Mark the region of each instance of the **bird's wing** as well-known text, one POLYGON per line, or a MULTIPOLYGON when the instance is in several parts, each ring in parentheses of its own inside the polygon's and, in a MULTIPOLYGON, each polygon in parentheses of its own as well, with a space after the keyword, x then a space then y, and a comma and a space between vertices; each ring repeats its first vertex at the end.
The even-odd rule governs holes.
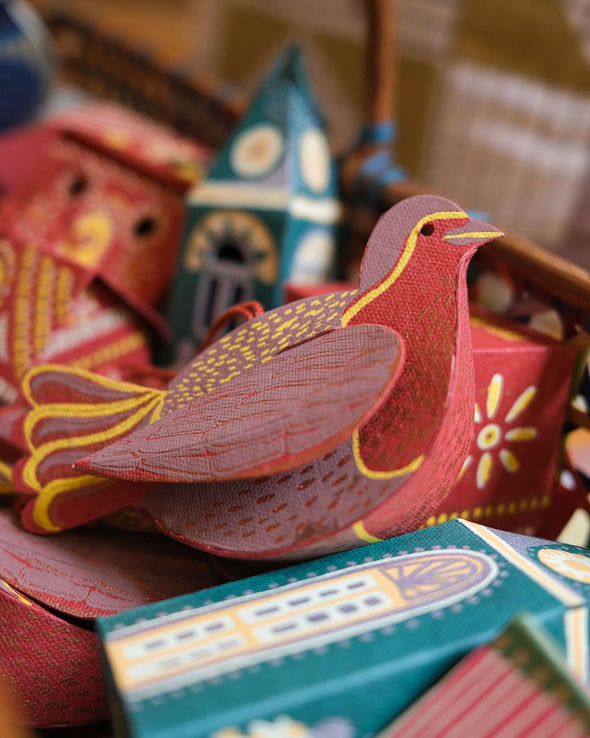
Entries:
POLYGON ((339 445, 373 414, 393 387, 403 363, 403 340, 395 331, 378 325, 368 324, 339 329, 293 347, 233 379, 227 386, 193 401, 123 439, 76 463, 75 469, 97 475, 137 481, 198 482, 258 477, 289 470, 311 461, 339 445))

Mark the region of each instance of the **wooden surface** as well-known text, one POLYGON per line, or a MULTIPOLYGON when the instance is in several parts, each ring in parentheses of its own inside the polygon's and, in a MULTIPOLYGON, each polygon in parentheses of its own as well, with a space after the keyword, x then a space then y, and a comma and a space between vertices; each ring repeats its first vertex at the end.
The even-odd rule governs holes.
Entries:
POLYGON ((168 65, 189 61, 195 55, 195 39, 194 26, 198 23, 199 13, 199 0, 99 0, 29 0, 43 14, 62 11, 94 26, 101 31, 118 38, 136 49, 148 51, 155 58, 168 65))
POLYGON ((394 101, 395 97, 396 41, 395 0, 367 0, 368 33, 368 47, 366 51, 367 67, 367 123, 377 124, 395 119, 394 101))
MULTIPOLYGON (((482 250, 490 259, 500 262, 513 274, 522 277, 524 281, 556 298, 575 310, 585 313, 590 310, 590 273, 566 260, 539 247, 523 237, 507 232, 505 236, 485 246, 482 250)), ((384 190, 384 204, 388 207, 408 197, 419 194, 432 194, 432 190, 412 181, 387 185, 384 190)), ((344 165, 342 171, 342 185, 349 198, 353 198, 363 160, 353 156, 344 165)))

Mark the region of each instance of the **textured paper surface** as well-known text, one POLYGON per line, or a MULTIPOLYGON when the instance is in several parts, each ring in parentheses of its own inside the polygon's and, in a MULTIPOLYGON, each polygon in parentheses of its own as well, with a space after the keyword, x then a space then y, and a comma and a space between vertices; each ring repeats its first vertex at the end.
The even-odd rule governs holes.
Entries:
POLYGON ((255 317, 202 352, 162 391, 113 381, 82 372, 46 367, 31 371, 22 385, 30 410, 22 427, 30 454, 18 463, 13 476, 18 489, 32 496, 22 515, 27 530, 56 532, 129 505, 141 508, 165 531, 182 542, 221 555, 245 558, 309 557, 408 531, 423 525, 452 488, 468 450, 473 420, 473 383, 465 271, 475 249, 501 232, 472 218, 448 200, 428 196, 408 199, 383 216, 368 243, 358 290, 305 299, 255 317))
POLYGON ((313 733, 319 725, 335 719, 341 730, 357 735, 373 734, 388 724, 476 646, 485 644, 500 634, 517 614, 528 609, 559 644, 571 669, 583 680, 588 679, 588 600, 590 593, 590 558, 587 550, 497 531, 459 520, 363 548, 263 575, 99 621, 99 628, 108 666, 109 683, 124 715, 125 735, 141 738, 165 735, 166 731, 195 738, 217 735, 219 731, 252 734, 258 719, 272 725, 284 717, 304 724, 313 733))
POLYGON ((379 734, 378 738, 416 738, 430 733, 445 738, 467 735, 477 738, 501 734, 535 738, 558 736, 562 738, 580 738, 590 732, 590 694, 569 671, 560 654, 539 626, 528 615, 515 620, 502 635, 489 645, 478 648, 467 657, 439 683, 396 721, 379 734))

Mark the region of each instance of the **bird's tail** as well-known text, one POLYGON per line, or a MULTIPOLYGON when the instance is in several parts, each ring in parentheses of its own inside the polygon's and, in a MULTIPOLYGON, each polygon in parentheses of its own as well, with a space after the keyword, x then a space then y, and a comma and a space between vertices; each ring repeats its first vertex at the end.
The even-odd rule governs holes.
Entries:
POLYGON ((53 365, 44 365, 30 370, 22 381, 22 393, 28 405, 28 409, 21 422, 14 426, 13 444, 25 449, 26 455, 18 461, 13 470, 13 482, 18 491, 29 496, 23 508, 22 519, 26 528, 40 533, 55 532, 87 522, 119 509, 135 504, 142 494, 141 485, 106 480, 92 475, 82 475, 71 469, 74 462, 126 436, 141 426, 154 421, 159 417, 166 395, 165 391, 112 380, 83 370, 53 365))

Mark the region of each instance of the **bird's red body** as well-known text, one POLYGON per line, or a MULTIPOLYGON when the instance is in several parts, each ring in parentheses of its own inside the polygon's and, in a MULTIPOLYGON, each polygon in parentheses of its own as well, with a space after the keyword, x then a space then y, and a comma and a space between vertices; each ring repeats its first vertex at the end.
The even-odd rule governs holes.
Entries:
POLYGON ((473 411, 473 387, 465 278, 466 265, 475 248, 501 232, 469 218, 457 206, 441 198, 421 197, 406 201, 383 216, 368 244, 358 291, 302 300, 254 318, 203 352, 162 392, 96 379, 85 373, 62 373, 55 366, 32 370, 23 387, 31 405, 22 440, 30 453, 18 466, 18 488, 33 495, 22 516, 27 528, 42 533, 62 529, 130 504, 147 512, 165 532, 188 544, 223 555, 253 559, 309 556, 354 546, 368 540, 407 531, 420 526, 456 481, 469 445, 473 411), (82 477, 69 471, 73 462, 82 477))
MULTIPOLYGON (((436 254, 438 263, 433 264, 429 253, 415 253, 396 281, 394 290, 387 290, 366 305, 349 320, 348 325, 375 323, 392 327, 402 336, 406 352, 404 368, 396 385, 384 404, 360 431, 361 447, 365 460, 372 469, 383 471, 410 464, 423 452, 433 425, 438 424, 443 414, 456 347, 456 332, 459 313, 464 313, 467 308, 467 297, 464 279, 456 280, 460 253, 436 254), (419 398, 420 402, 408 402, 408 398, 419 398), (407 309, 400 309, 406 303, 407 309)), ((371 283, 371 276, 363 273, 363 283, 371 283)), ((352 308, 363 298, 359 297, 352 301, 352 308)), ((454 225, 461 225, 458 219, 454 225)))

